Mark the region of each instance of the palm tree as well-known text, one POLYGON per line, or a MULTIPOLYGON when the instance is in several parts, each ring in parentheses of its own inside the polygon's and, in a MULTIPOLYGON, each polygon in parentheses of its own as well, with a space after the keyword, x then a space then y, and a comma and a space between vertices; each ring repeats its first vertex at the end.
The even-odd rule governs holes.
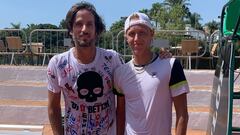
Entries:
POLYGON ((200 14, 193 12, 195 13, 191 13, 189 17, 186 22, 186 23, 191 25, 192 28, 193 26, 193 28, 202 30, 202 26, 201 26, 200 22, 202 19, 200 15, 200 14))
POLYGON ((205 24, 208 28, 210 32, 211 35, 215 30, 218 30, 220 26, 220 22, 215 22, 217 21, 213 20, 212 21, 205 24))
POLYGON ((184 12, 186 16, 184 17, 189 17, 191 13, 188 7, 188 6, 192 5, 189 3, 189 0, 164 0, 163 4, 168 7, 170 8, 176 6, 177 5, 181 5, 183 10, 184 10, 184 12))
POLYGON ((142 13, 143 13, 149 16, 150 18, 150 10, 146 9, 142 9, 138 11, 142 13))
POLYGON ((13 29, 20 29, 21 25, 21 23, 10 23, 13 29))
POLYGON ((156 28, 157 28, 159 24, 161 24, 161 28, 165 28, 165 24, 166 24, 168 19, 167 17, 167 13, 166 9, 165 9, 163 4, 158 3, 154 3, 153 5, 152 3, 152 8, 149 10, 148 10, 147 14, 150 16, 152 21, 154 21, 155 24, 154 24, 156 28))
POLYGON ((59 28, 62 29, 66 29, 67 28, 66 21, 67 20, 63 19, 60 21, 59 28))

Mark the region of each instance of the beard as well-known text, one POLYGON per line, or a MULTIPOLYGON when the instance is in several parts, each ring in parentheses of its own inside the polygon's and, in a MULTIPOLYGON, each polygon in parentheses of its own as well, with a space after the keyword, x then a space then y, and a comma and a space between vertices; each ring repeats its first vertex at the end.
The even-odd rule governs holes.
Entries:
MULTIPOLYGON (((76 37, 73 37, 73 40, 75 44, 75 46, 84 47, 89 47, 95 44, 95 39, 84 40, 80 38, 76 37)), ((87 33, 81 33, 80 36, 84 35, 85 34, 89 34, 87 33)))
POLYGON ((75 43, 75 45, 76 45, 80 47, 89 47, 93 45, 94 41, 92 40, 86 41, 79 39, 73 39, 75 43))

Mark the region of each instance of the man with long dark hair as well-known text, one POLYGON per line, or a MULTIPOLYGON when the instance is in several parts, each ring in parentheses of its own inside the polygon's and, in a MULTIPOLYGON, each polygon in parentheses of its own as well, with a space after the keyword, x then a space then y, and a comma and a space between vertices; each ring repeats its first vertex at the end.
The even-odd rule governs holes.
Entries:
POLYGON ((49 88, 48 97, 49 97, 48 108, 49 118, 54 135, 60 135, 64 134, 69 135, 116 135, 116 119, 115 98, 112 85, 113 71, 115 68, 123 63, 120 58, 118 53, 112 50, 107 50, 96 47, 96 41, 101 33, 105 31, 105 26, 101 18, 97 13, 95 7, 91 4, 87 2, 81 2, 72 6, 68 12, 66 18, 67 29, 72 38, 74 47, 68 51, 53 57, 50 61, 48 67, 48 90, 49 88), (60 97, 61 99, 61 91, 63 94, 65 103, 64 128, 62 127, 60 97))

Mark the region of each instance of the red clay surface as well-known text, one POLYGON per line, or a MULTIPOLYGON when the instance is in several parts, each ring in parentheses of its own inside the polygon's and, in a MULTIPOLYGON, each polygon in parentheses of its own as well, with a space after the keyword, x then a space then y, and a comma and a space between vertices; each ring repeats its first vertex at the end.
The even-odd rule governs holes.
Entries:
MULTIPOLYGON (((9 124, 19 124, 13 121, 19 121, 24 115, 28 114, 29 120, 34 120, 37 122, 33 124, 39 125, 39 124, 39 121, 43 121, 42 118, 47 120, 43 122, 40 125, 44 125, 43 131, 43 135, 52 135, 52 131, 48 121, 47 114, 47 95, 46 80, 43 79, 46 74, 46 67, 20 66, 0 66, 2 72, 0 72, 1 75, 0 80, 0 117, 6 117, 6 119, 0 119, 0 124, 8 124, 10 120, 14 122, 9 124), (19 117, 13 117, 17 119, 15 120, 11 117, 8 118, 9 113, 17 114, 18 112, 22 113, 19 117), (39 109, 42 117, 36 118, 36 113, 31 113, 28 111, 34 111, 39 113, 39 109), (11 111, 6 111, 6 109, 11 109, 11 111), (25 74, 26 76, 21 77, 25 74), (5 76, 8 78, 6 80, 5 76), (22 111, 17 111, 20 110, 22 109, 22 111)), ((212 87, 212 83, 214 71, 202 70, 196 71, 192 70, 192 71, 187 70, 185 73, 190 85, 189 101, 188 112, 195 114, 190 118, 194 121, 199 120, 199 117, 203 116, 201 113, 205 114, 204 117, 208 115, 210 102, 210 98, 212 87)), ((195 128, 191 128, 191 121, 189 121, 188 130, 187 135, 206 135, 206 131, 200 129, 206 129, 201 127, 201 125, 206 125, 206 121, 202 121, 205 123, 199 123, 195 128)), ((237 105, 239 106, 234 106, 233 113, 240 113, 240 108, 238 102, 237 105)), ((240 90, 239 84, 237 85, 235 90, 240 90)), ((172 134, 174 135, 174 129, 172 129, 172 134)), ((62 101, 62 107, 64 104, 62 101)), ((1 127, 0 130, 4 130, 1 127)), ((192 122, 193 125, 196 124, 192 122)), ((240 82, 238 78, 238 82, 240 82)))
MULTIPOLYGON (((187 135, 206 135, 206 131, 199 130, 195 130, 189 129, 188 128, 187 135)), ((44 125, 43 131, 43 135, 53 135, 52 130, 50 125, 44 125)), ((172 131, 173 135, 175 135, 174 129, 172 129, 172 131)))

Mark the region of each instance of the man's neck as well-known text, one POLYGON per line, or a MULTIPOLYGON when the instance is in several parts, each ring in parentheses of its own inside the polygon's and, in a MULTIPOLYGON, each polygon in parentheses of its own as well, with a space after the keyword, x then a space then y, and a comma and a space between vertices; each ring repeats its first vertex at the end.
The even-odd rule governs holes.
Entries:
POLYGON ((74 47, 73 52, 75 58, 76 58, 78 62, 84 64, 88 64, 94 61, 96 54, 96 46, 90 46, 88 47, 74 47))
POLYGON ((149 52, 146 52, 144 56, 140 55, 142 56, 138 55, 134 55, 133 58, 133 63, 136 65, 140 65, 138 66, 142 65, 146 65, 150 63, 153 58, 153 54, 150 50, 149 52))

